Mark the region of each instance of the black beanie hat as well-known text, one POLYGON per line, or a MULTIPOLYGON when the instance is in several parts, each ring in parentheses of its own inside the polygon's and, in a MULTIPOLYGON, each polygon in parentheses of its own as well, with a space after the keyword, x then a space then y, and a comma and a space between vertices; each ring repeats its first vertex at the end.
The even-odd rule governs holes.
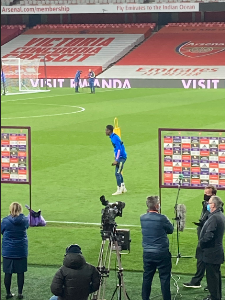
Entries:
POLYGON ((66 248, 66 254, 69 253, 77 253, 82 254, 80 246, 77 244, 74 244, 70 245, 70 246, 66 248))

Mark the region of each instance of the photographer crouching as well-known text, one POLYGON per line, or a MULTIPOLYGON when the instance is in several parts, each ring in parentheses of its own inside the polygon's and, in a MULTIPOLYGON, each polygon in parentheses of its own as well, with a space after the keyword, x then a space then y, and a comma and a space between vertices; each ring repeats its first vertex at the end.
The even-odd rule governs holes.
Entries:
POLYGON ((146 202, 148 209, 146 214, 141 215, 140 219, 141 223, 143 239, 142 241, 143 251, 143 255, 144 271, 143 275, 142 296, 142 300, 149 300, 151 289, 152 281, 157 268, 158 269, 160 278, 162 295, 164 300, 171 300, 170 284, 171 272, 172 265, 171 262, 171 254, 169 251, 169 242, 167 234, 172 234, 174 229, 172 224, 166 216, 159 213, 160 209, 160 200, 158 196, 148 196, 146 202))

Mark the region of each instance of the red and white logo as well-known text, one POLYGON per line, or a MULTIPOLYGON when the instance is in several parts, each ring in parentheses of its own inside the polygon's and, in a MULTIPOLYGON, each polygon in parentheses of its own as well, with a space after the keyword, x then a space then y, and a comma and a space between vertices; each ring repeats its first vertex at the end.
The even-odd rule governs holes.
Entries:
POLYGON ((181 44, 176 48, 176 52, 180 54, 181 55, 186 56, 191 58, 195 58, 204 56, 211 55, 224 51, 225 51, 225 43, 219 43, 213 42, 215 43, 205 42, 195 42, 189 41, 181 44))

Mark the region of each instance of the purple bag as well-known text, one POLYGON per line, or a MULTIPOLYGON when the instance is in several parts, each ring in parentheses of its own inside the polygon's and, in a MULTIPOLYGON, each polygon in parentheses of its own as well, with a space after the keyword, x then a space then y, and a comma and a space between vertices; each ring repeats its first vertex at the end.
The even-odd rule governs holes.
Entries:
POLYGON ((40 208, 38 212, 35 212, 27 205, 24 206, 29 210, 29 213, 27 217, 29 222, 29 224, 31 227, 34 226, 46 226, 46 222, 44 218, 41 216, 41 212, 40 208))

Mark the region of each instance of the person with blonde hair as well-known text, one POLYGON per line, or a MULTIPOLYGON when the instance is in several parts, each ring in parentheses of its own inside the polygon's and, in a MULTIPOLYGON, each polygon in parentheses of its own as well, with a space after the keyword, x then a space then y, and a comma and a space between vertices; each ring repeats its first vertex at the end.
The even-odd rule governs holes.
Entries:
POLYGON ((27 230, 29 226, 29 222, 27 217, 23 213, 22 205, 17 202, 13 202, 9 207, 10 213, 7 217, 3 218, 1 225, 1 234, 3 235, 2 244, 3 270, 4 274, 5 272, 4 282, 6 290, 6 299, 10 299, 15 295, 11 293, 11 282, 12 274, 17 273, 18 299, 23 299, 23 294, 22 294, 24 282, 24 274, 27 270, 28 243, 27 234, 27 230))

